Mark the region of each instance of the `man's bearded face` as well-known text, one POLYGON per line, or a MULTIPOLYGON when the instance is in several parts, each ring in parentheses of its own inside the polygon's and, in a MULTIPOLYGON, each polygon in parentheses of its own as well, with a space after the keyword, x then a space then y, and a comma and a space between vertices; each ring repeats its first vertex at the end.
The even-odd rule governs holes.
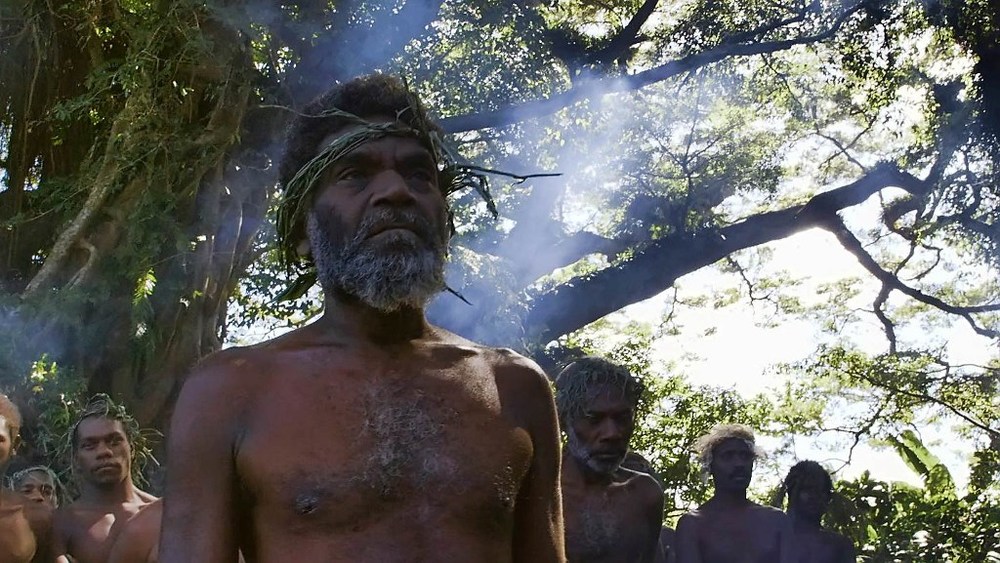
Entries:
POLYGON ((444 287, 444 267, 447 250, 447 221, 444 213, 432 221, 414 208, 395 208, 387 206, 372 209, 365 215, 357 229, 352 234, 342 218, 334 210, 318 214, 314 208, 307 217, 307 232, 319 280, 326 291, 338 291, 356 298, 371 307, 386 312, 392 312, 404 307, 420 308, 444 287))

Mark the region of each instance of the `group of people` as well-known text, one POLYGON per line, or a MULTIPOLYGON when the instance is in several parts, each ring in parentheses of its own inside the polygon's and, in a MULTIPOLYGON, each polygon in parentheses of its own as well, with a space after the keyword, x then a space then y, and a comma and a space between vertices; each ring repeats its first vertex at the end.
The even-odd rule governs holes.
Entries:
MULTIPOLYGON (((403 80, 374 73, 340 84, 296 113, 278 172, 284 195, 278 207, 277 244, 292 273, 322 286, 325 312, 316 322, 259 345, 224 350, 207 358, 188 376, 175 406, 167 438, 166 486, 162 501, 136 488, 131 477, 133 422, 109 401, 95 401, 70 430, 73 466, 80 493, 72 503, 56 497, 57 484, 43 468, 19 473, 0 499, 0 561, 217 563, 228 562, 518 562, 839 563, 855 560, 851 543, 819 526, 833 487, 828 473, 812 461, 795 465, 787 479, 789 514, 751 502, 746 495, 757 453, 752 432, 739 425, 720 426, 698 443, 698 456, 716 491, 711 500, 680 518, 676 532, 662 527, 664 491, 642 458, 628 451, 644 386, 625 368, 595 356, 575 359, 551 380, 535 363, 509 350, 485 347, 430 324, 423 313, 427 301, 445 287, 443 271, 454 223, 447 195, 481 180, 480 170, 463 165, 441 143, 442 133, 403 80)), ((2 413, 3 464, 16 444, 20 420, 12 403, 2 413)))

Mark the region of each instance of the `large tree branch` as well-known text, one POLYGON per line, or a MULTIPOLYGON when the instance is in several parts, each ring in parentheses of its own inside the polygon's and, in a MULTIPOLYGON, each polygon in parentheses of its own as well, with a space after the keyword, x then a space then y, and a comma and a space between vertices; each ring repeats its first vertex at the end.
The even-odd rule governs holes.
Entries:
POLYGON ((591 61, 599 64, 608 63, 618 58, 628 50, 632 45, 636 44, 639 31, 653 13, 659 0, 646 0, 629 22, 609 43, 591 56, 591 61))
POLYGON ((957 306, 949 304, 938 298, 906 285, 894 274, 882 268, 878 263, 865 249, 862 243, 847 227, 839 216, 833 215, 824 222, 823 226, 832 232, 844 248, 854 255, 861 265, 867 270, 886 287, 900 292, 916 300, 941 310, 964 318, 977 334, 992 338, 1000 338, 1000 332, 979 325, 973 315, 977 313, 1000 311, 1000 303, 975 306, 957 306))
POLYGON ((807 203, 772 212, 758 214, 726 227, 689 234, 678 234, 654 242, 623 263, 585 276, 577 277, 535 297, 525 323, 525 332, 535 342, 543 344, 580 328, 626 306, 654 296, 668 288, 681 276, 718 261, 734 252, 786 237, 809 228, 819 226, 839 210, 856 205, 886 187, 897 186, 919 195, 929 188, 927 184, 890 164, 881 164, 855 182, 814 196, 807 203))
POLYGON ((504 127, 527 119, 549 115, 577 102, 609 93, 634 90, 713 63, 731 57, 744 57, 787 50, 795 46, 823 41, 833 36, 848 18, 861 8, 865 2, 858 2, 843 12, 828 29, 816 34, 785 40, 754 43, 726 43, 699 53, 692 54, 649 70, 626 76, 586 81, 550 98, 516 104, 498 110, 469 115, 444 118, 439 123, 446 132, 453 133, 486 128, 504 127))

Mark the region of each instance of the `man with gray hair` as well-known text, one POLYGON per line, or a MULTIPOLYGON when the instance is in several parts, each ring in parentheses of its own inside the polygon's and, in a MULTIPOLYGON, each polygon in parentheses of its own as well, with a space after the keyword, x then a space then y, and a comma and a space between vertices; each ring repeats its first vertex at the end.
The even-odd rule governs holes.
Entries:
POLYGON ((699 438, 694 447, 704 476, 711 476, 715 493, 707 502, 680 518, 676 532, 676 563, 792 563, 790 520, 781 511, 755 503, 747 498, 747 490, 751 481, 754 464, 759 455, 753 432, 742 424, 718 425, 708 434, 699 438))
POLYGON ((652 563, 664 559, 659 544, 663 506, 663 491, 652 475, 623 467, 635 425, 638 405, 644 386, 625 368, 598 357, 583 357, 569 364, 556 378, 556 400, 562 427, 566 435, 566 447, 563 457, 561 481, 564 505, 567 557, 571 563, 652 563))
POLYGON ((556 563, 564 561, 559 476, 558 427, 549 381, 537 365, 509 350, 484 347, 430 324, 423 313, 427 300, 444 288, 443 269, 450 232, 449 193, 482 179, 481 173, 457 163, 440 141, 441 133, 401 79, 375 73, 343 83, 304 108, 292 126, 279 176, 284 195, 277 214, 279 251, 298 280, 286 295, 299 295, 317 280, 324 294, 324 314, 316 322, 258 346, 226 349, 203 362, 185 384, 174 412, 168 443, 169 462, 159 558, 162 563, 219 563, 236 561, 238 549, 254 562, 315 561, 365 563, 472 561, 487 563, 556 563))

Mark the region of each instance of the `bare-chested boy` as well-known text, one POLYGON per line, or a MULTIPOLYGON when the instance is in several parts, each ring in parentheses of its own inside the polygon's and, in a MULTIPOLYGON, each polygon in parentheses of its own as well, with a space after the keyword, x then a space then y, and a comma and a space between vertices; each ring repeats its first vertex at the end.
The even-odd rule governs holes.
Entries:
POLYGON ((792 521, 793 537, 795 553, 795 563, 854 563, 856 559, 855 548, 851 541, 843 535, 823 528, 821 522, 832 498, 833 484, 829 474, 818 462, 806 460, 799 462, 792 467, 784 480, 783 487, 788 499, 788 507, 787 512, 792 521))
POLYGON ((566 548, 569 561, 573 563, 654 563, 662 559, 659 541, 662 520, 663 490, 649 474, 622 467, 634 429, 637 405, 644 388, 627 369, 600 358, 584 357, 570 364, 559 375, 556 381, 556 397, 560 418, 567 440, 563 458, 561 479, 566 527, 566 548))
POLYGON ((741 425, 722 425, 698 440, 696 450, 704 472, 711 475, 714 486, 714 496, 695 510, 682 516, 678 523, 676 534, 677 563, 791 563, 790 521, 781 511, 752 502, 746 497, 757 453, 753 432, 741 425))
POLYGON ((450 228, 446 192, 452 190, 455 169, 443 153, 421 107, 396 77, 372 75, 341 84, 304 109, 304 114, 292 126, 280 175, 285 197, 278 215, 279 244, 285 256, 309 253, 301 267, 314 266, 325 297, 325 313, 317 322, 255 347, 225 350, 204 361, 183 387, 172 421, 160 561, 166 563, 216 563, 235 561, 238 548, 253 562, 547 562, 563 561, 557 422, 548 380, 535 364, 509 351, 485 348, 427 323, 423 312, 426 301, 443 288, 443 268, 450 228))
POLYGON ((52 549, 58 563, 74 561, 78 563, 105 563, 117 535, 125 523, 155 498, 134 486, 131 472, 133 459, 132 442, 137 435, 138 427, 122 408, 103 395, 97 395, 88 403, 71 432, 71 450, 74 474, 78 477, 81 495, 77 500, 59 509, 54 517, 52 549))
MULTIPOLYGON (((0 562, 9 563, 26 563, 30 561, 45 561, 49 558, 46 550, 51 523, 51 507, 43 503, 33 502, 17 492, 0 489, 0 562)), ((15 451, 20 439, 21 416, 18 408, 6 395, 0 394, 0 477, 1 479, 15 451)))

